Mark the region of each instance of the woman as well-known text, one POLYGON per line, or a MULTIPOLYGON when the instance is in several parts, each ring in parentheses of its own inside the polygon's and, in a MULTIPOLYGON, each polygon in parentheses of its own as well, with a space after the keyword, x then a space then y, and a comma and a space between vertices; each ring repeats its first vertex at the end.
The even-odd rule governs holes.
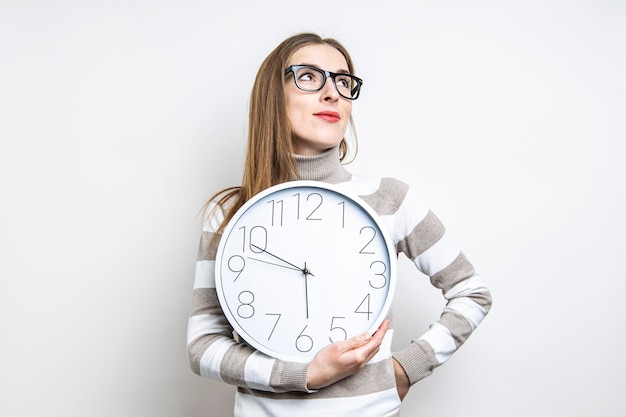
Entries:
POLYGON ((339 42, 312 34, 299 34, 284 40, 265 60, 258 71, 251 97, 249 123, 248 148, 242 185, 224 190, 209 199, 207 220, 203 229, 196 272, 192 309, 188 332, 188 347, 191 367, 197 374, 238 386, 235 407, 235 416, 392 416, 399 415, 400 404, 411 386, 428 375, 454 353, 487 314, 491 305, 491 295, 462 252, 448 239, 442 224, 415 196, 408 185, 396 179, 353 176, 340 164, 349 151, 344 132, 351 123, 352 101, 358 97, 362 81, 354 75, 354 67, 348 52, 339 42), (296 179, 316 180, 353 186, 382 217, 390 216, 395 228, 389 232, 397 249, 413 261, 420 271, 430 276, 432 284, 441 289, 448 303, 439 320, 426 333, 398 352, 390 352, 393 323, 387 319, 373 336, 364 334, 326 346, 307 365, 270 358, 257 352, 235 336, 220 308, 215 289, 213 263, 220 234, 237 209, 257 193, 273 185, 296 179))

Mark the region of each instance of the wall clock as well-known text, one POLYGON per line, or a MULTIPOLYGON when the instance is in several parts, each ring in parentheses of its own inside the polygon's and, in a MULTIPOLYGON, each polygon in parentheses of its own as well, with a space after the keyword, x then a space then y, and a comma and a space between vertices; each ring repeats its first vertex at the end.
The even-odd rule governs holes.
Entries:
POLYGON ((373 333, 385 318, 391 304, 396 282, 396 251, 378 215, 358 197, 350 195, 337 186, 315 181, 291 181, 271 187, 253 197, 240 208, 225 228, 218 246, 215 265, 217 294, 225 315, 237 333, 251 346, 273 357, 289 361, 309 362, 320 349, 330 343, 343 340, 365 331, 373 333))

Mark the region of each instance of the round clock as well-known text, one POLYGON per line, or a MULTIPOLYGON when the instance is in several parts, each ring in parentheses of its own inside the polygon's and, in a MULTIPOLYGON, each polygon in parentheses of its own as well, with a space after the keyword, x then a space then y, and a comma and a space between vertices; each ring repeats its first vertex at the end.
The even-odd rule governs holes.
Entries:
POLYGON ((373 333, 385 318, 392 300, 396 281, 396 256, 394 247, 376 213, 358 197, 351 196, 337 186, 315 181, 291 181, 271 187, 253 197, 240 208, 225 228, 218 246, 215 265, 217 294, 225 315, 237 333, 251 346, 271 356, 288 361, 309 362, 319 350, 330 343, 343 340, 363 332, 373 333))

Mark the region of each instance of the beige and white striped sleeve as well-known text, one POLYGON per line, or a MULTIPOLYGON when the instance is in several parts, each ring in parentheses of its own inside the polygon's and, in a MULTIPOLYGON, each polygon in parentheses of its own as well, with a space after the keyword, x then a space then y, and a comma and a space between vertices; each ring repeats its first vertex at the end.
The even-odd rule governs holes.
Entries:
POLYGON ((403 366, 412 384, 431 374, 433 369, 447 361, 467 339, 482 321, 490 309, 492 301, 489 290, 468 259, 448 235, 444 226, 434 213, 424 206, 411 190, 407 190, 397 213, 396 225, 401 225, 400 231, 402 235, 397 244, 398 251, 404 253, 417 267, 420 271, 429 276, 432 285, 440 289, 447 303, 438 321, 432 324, 428 331, 412 342, 410 346, 394 354, 394 358, 403 366))

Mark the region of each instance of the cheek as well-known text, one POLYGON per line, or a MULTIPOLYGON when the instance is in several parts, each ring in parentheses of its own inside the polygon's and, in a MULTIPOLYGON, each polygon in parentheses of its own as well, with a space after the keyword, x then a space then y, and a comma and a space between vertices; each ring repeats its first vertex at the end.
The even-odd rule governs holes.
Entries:
POLYGON ((302 119, 303 108, 303 104, 293 97, 286 97, 285 102, 286 111, 288 120, 293 126, 302 119))
POLYGON ((346 115, 342 121, 343 121, 344 125, 344 130, 346 129, 350 122, 351 113, 352 107, 352 102, 348 102, 347 104, 346 102, 346 108, 345 113, 346 115))
POLYGON ((352 101, 344 100, 345 106, 345 110, 349 117, 350 113, 351 115, 352 107, 352 101))

